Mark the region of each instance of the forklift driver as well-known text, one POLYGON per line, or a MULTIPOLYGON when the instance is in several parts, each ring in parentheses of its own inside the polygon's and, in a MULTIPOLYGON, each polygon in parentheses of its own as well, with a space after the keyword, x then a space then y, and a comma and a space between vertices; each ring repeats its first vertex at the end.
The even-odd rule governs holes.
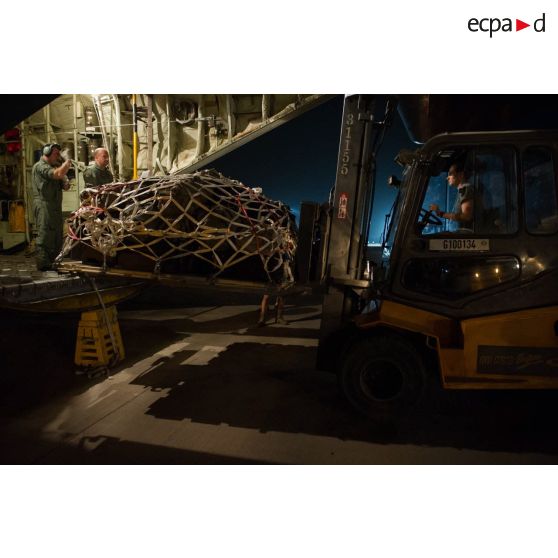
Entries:
POLYGON ((468 181, 463 164, 455 163, 450 166, 448 173, 447 180, 449 186, 457 187, 457 197, 455 205, 455 211, 450 213, 446 212, 440 210, 437 204, 430 204, 430 211, 434 211, 438 217, 440 217, 458 222, 460 229, 473 229, 473 223, 474 194, 473 187, 468 181))

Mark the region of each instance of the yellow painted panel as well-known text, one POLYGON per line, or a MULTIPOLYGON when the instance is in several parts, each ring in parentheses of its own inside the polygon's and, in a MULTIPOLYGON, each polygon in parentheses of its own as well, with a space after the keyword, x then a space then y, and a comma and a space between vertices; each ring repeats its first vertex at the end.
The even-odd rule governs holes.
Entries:
POLYGON ((554 349, 558 350, 558 337, 555 332, 555 325, 558 320, 558 307, 541 308, 458 321, 433 313, 389 301, 383 301, 380 312, 359 317, 357 324, 364 329, 382 325, 403 330, 417 332, 436 339, 442 380, 445 387, 463 389, 558 389, 558 356, 554 357, 554 349), (479 345, 492 352, 490 366, 480 373, 477 366, 479 345), (500 362, 506 363, 499 370, 500 362), (530 366, 522 366, 525 361, 530 366), (506 352, 506 346, 512 350, 506 352), (539 351, 533 350, 538 348, 544 349, 539 351), (528 350, 522 351, 523 346, 528 350))
POLYGON ((380 321, 402 329, 418 332, 438 339, 441 346, 450 346, 456 344, 458 331, 457 324, 455 320, 430 312, 389 301, 383 301, 381 307, 379 317, 380 321))
POLYGON ((558 337, 555 332, 555 324, 558 320, 558 307, 549 307, 522 311, 465 320, 462 323, 464 342, 466 369, 469 374, 475 374, 477 369, 477 353, 479 345, 501 347, 535 347, 558 348, 558 337))

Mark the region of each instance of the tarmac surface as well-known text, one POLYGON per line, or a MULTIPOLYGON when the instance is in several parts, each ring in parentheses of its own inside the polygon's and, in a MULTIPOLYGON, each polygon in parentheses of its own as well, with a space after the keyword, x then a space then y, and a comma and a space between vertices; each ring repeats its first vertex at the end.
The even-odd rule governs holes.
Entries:
POLYGON ((244 464, 558 464, 558 442, 555 435, 558 412, 558 392, 476 392, 449 394, 430 409, 394 425, 376 424, 354 412, 339 393, 335 376, 315 369, 321 305, 318 297, 300 296, 287 301, 285 315, 289 325, 274 324, 271 318, 265 327, 257 328, 258 299, 237 295, 204 295, 155 287, 119 307, 119 319, 127 358, 112 370, 109 378, 77 376, 73 362, 79 314, 31 314, 1 309, 0 348, 0 459, 1 463, 244 464))

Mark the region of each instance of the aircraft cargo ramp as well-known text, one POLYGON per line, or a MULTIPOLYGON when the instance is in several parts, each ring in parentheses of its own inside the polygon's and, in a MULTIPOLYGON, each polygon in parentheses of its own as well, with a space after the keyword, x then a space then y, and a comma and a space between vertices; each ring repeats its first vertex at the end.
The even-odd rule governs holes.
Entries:
POLYGON ((137 279, 122 277, 98 277, 93 280, 85 275, 50 272, 40 272, 35 270, 33 259, 13 255, 0 257, 0 308, 37 312, 80 312, 101 307, 99 297, 102 297, 103 303, 108 305, 116 303, 136 295, 144 288, 145 284, 137 279))

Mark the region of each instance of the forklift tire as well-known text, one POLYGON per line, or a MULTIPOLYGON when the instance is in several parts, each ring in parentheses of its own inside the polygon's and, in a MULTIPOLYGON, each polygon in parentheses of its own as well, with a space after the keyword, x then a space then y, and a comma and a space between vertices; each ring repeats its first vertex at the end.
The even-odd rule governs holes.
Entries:
POLYGON ((371 418, 383 421, 389 421, 400 418, 410 412, 421 398, 426 389, 426 372, 423 359, 412 343, 402 337, 392 336, 379 336, 360 341, 347 351, 346 356, 339 370, 339 383, 342 391, 351 404, 360 412, 371 418))

